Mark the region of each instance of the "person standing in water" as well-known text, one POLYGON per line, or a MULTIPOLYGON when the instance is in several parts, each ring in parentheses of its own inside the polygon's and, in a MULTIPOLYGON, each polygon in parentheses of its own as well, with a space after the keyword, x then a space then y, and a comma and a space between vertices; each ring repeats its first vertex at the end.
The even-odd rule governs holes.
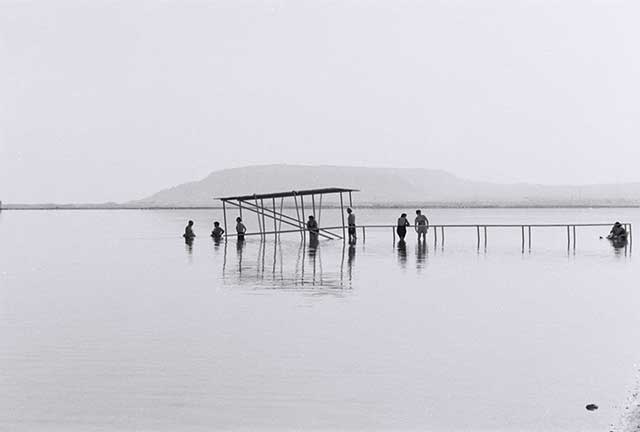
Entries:
POLYGON ((188 240, 192 240, 195 236, 195 234, 193 230, 194 223, 191 219, 190 221, 189 219, 188 224, 185 228, 185 233, 184 231, 183 237, 188 240))
POLYGON ((396 231, 401 241, 404 241, 407 231, 407 226, 411 226, 408 220, 407 219, 407 214, 403 212, 397 222, 397 226, 396 231))
POLYGON ((354 244, 356 241, 356 218, 351 208, 347 208, 348 217, 347 218, 348 226, 349 244, 354 244))
POLYGON ((429 222, 427 217, 421 213, 421 210, 416 210, 415 229, 418 235, 418 239, 419 243, 422 240, 426 241, 426 236, 429 226, 429 222))
POLYGON ((224 233, 224 228, 223 230, 220 226, 220 222, 216 221, 214 223, 214 228, 210 236, 217 240, 221 239, 224 233))
POLYGON ((238 216, 236 219, 236 225, 237 239, 240 240, 244 240, 246 231, 246 226, 242 223, 242 219, 238 216))
POLYGON ((311 215, 308 217, 307 228, 310 234, 311 239, 317 239, 319 231, 318 225, 314 217, 314 216, 311 215))

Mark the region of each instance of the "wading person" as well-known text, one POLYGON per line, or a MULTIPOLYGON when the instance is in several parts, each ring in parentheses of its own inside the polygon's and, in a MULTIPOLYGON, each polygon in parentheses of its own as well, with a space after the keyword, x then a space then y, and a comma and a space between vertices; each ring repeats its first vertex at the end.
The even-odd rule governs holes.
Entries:
POLYGON ((238 216, 236 219, 236 225, 237 239, 241 241, 242 240, 244 240, 246 231, 246 226, 242 223, 242 219, 238 216))
POLYGON ((188 240, 193 240, 191 239, 195 238, 195 234, 193 230, 194 222, 191 220, 189 220, 184 232, 183 237, 188 240))
POLYGON ((318 225, 316 220, 315 220, 314 216, 310 215, 308 218, 308 221, 306 225, 308 230, 310 234, 310 239, 313 240, 317 239, 319 231, 318 225))
POLYGON ((223 230, 220 226, 220 222, 216 221, 214 223, 214 228, 210 236, 217 240, 221 239, 224 233, 224 228, 223 230))
POLYGON ((415 227, 418 237, 419 242, 422 240, 426 241, 426 235, 428 231, 429 226, 429 222, 427 217, 421 213, 421 210, 416 210, 415 227))
POLYGON ((347 216, 348 227, 349 243, 351 244, 356 242, 356 218, 351 208, 347 208, 348 218, 347 216))
POLYGON ((407 226, 411 226, 408 220, 407 219, 407 214, 403 212, 397 222, 397 226, 396 231, 401 241, 404 241, 407 231, 407 226))

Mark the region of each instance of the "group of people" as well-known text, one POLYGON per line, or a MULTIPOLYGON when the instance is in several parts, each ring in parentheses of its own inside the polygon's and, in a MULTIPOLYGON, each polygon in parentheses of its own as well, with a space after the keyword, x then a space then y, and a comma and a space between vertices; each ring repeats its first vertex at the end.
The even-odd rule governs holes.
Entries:
MULTIPOLYGON (((426 236, 429 228, 429 220, 420 210, 416 210, 416 216, 414 222, 415 231, 418 233, 418 242, 426 240, 426 236)), ((357 239, 356 230, 356 216, 351 208, 347 208, 347 224, 348 240, 350 244, 355 244, 357 239)), ((406 213, 402 213, 397 222, 396 231, 401 241, 405 239, 407 232, 407 227, 411 226, 406 213)), ((317 239, 320 229, 317 221, 313 215, 309 215, 306 224, 306 230, 309 232, 311 239, 317 239)), ((238 240, 244 240, 247 229, 243 223, 241 217, 236 217, 236 234, 238 240)), ((221 240, 225 233, 219 222, 215 221, 211 236, 215 240, 221 240)), ((194 222, 189 220, 183 236, 187 241, 192 241, 196 236, 193 229, 194 222)))
MULTIPOLYGON (((427 217, 423 215, 421 210, 417 209, 416 212, 416 216, 413 225, 418 236, 418 242, 426 241, 426 237, 429 227, 429 221, 427 217)), ((397 222, 396 231, 400 239, 400 241, 404 241, 407 233, 407 227, 411 227, 411 224, 407 218, 407 214, 403 212, 397 222)))
MULTIPOLYGON (((225 233, 224 229, 220 225, 220 221, 214 221, 214 227, 211 233, 211 237, 215 240, 221 240, 225 233)), ((238 240, 244 240, 244 236, 247 230, 246 226, 243 223, 241 217, 236 217, 236 231, 238 240)), ((195 223, 191 220, 189 220, 184 232, 183 237, 188 241, 192 241, 196 236, 193 228, 195 223)))

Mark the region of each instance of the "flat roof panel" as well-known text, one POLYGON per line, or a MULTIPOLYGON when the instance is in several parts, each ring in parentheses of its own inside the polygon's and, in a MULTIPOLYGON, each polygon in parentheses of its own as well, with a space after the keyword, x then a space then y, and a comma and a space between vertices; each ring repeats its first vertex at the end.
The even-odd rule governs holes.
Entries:
POLYGON ((357 192, 357 189, 343 188, 332 187, 330 188, 308 189, 269 193, 244 195, 227 197, 218 197, 217 199, 224 201, 229 201, 233 200, 244 201, 259 199, 265 199, 289 197, 327 194, 331 194, 345 192, 357 192))

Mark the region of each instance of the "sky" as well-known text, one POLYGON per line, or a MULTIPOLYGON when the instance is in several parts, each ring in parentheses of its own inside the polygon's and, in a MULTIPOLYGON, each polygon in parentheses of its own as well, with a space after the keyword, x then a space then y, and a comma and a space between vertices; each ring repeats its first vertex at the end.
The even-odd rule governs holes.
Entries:
POLYGON ((640 50, 639 1, 567 0, 276 1, 142 1, 20 1, 0 0, 0 201, 15 203, 124 201, 145 197, 163 188, 204 177, 214 170, 257 164, 318 164, 442 169, 467 179, 509 183, 573 184, 640 182, 640 50))

